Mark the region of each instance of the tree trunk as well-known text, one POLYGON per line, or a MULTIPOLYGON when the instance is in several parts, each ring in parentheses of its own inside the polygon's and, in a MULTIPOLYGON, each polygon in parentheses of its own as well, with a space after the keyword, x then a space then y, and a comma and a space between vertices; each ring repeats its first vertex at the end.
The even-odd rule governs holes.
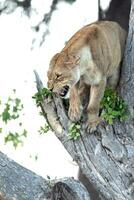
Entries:
POLYGON ((119 23, 121 27, 128 31, 128 24, 130 11, 131 5, 131 0, 111 0, 109 7, 107 10, 103 10, 101 7, 101 1, 103 0, 99 0, 98 3, 99 16, 99 20, 104 20, 115 21, 119 23))
MULTIPOLYGON (((89 182, 91 182, 99 195, 98 199, 105 200, 134 200, 134 36, 133 38, 134 30, 134 20, 133 16, 134 4, 134 0, 132 2, 130 17, 129 30, 124 59, 120 84, 118 89, 121 95, 126 102, 128 107, 128 111, 127 114, 128 116, 127 120, 121 123, 120 121, 116 120, 113 125, 108 125, 106 122, 105 125, 100 125, 97 130, 94 134, 88 134, 85 129, 83 124, 81 124, 80 134, 80 138, 76 140, 68 140, 68 129, 71 123, 68 117, 62 101, 62 100, 54 95, 52 99, 45 97, 43 103, 41 103, 42 110, 46 113, 46 117, 54 131, 56 135, 73 158, 78 164, 83 173, 89 182)), ((36 73, 37 86, 40 91, 42 86, 39 81, 39 78, 36 73)))

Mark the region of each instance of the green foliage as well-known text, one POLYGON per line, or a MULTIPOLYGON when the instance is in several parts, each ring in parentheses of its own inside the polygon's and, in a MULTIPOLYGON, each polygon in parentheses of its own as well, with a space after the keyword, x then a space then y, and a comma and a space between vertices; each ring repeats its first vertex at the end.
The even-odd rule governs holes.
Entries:
POLYGON ((43 100, 44 95, 45 96, 50 96, 51 98, 53 93, 49 90, 46 88, 42 88, 40 91, 35 94, 32 98, 35 99, 36 105, 39 106, 40 106, 40 104, 43 100))
MULTIPOLYGON (((8 126, 12 125, 12 121, 13 123, 15 119, 19 120, 22 113, 23 107, 23 105, 20 99, 16 97, 16 90, 14 89, 13 91, 12 98, 9 96, 5 102, 6 103, 3 103, 0 101, 1 108, 0 113, 0 120, 4 123, 0 123, 2 124, 0 128, 0 133, 5 134, 4 139, 6 144, 8 142, 12 142, 12 143, 15 148, 20 144, 23 144, 23 140, 26 136, 27 138, 27 132, 26 130, 22 128, 22 122, 19 121, 18 126, 21 127, 21 130, 17 131, 16 130, 8 131, 8 126)), ((16 120, 15 127, 17 127, 17 121, 16 120)))
MULTIPOLYGON (((40 91, 35 94, 32 98, 35 99, 35 100, 37 107, 41 105, 40 104, 42 103, 44 97, 52 97, 53 93, 53 92, 50 91, 50 90, 46 88, 42 88, 40 91)), ((48 132, 50 130, 52 130, 49 124, 46 123, 43 127, 42 125, 38 131, 40 134, 41 135, 48 132)), ((42 117, 43 113, 42 112, 39 113, 42 117)))
POLYGON ((125 118, 126 120, 126 113, 125 115, 126 109, 126 105, 124 101, 121 97, 118 96, 117 92, 112 90, 113 89, 106 89, 105 94, 104 92, 104 96, 101 102, 102 113, 101 115, 109 124, 113 124, 113 120, 116 119, 120 119, 118 120, 123 121, 125 118))
POLYGON ((15 133, 9 132, 7 136, 5 138, 5 143, 10 142, 12 142, 14 147, 16 148, 19 144, 23 144, 23 140, 21 140, 25 137, 27 137, 27 130, 26 132, 25 128, 21 134, 16 132, 15 133))
POLYGON ((23 104, 22 104, 20 99, 19 98, 15 98, 13 99, 9 97, 8 98, 8 99, 6 103, 5 104, 4 109, 0 116, 1 117, 2 117, 3 122, 7 123, 9 121, 13 119, 14 120, 18 118, 19 118, 19 114, 22 110, 23 108, 23 104))
POLYGON ((74 140, 78 139, 80 136, 80 132, 79 131, 81 127, 80 126, 77 122, 77 124, 73 123, 72 123, 69 128, 68 133, 68 137, 71 141, 71 139, 74 140))
POLYGON ((45 124, 44 127, 41 126, 39 131, 38 131, 40 134, 41 135, 48 132, 50 129, 51 131, 51 126, 50 128, 49 124, 45 124))

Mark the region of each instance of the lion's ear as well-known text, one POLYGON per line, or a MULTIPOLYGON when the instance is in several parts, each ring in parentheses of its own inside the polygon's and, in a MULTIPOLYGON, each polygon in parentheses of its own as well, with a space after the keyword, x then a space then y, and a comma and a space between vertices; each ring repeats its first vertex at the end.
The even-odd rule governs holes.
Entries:
POLYGON ((50 78, 51 73, 49 69, 47 72, 47 77, 50 78))
POLYGON ((74 54, 68 56, 68 61, 65 62, 65 65, 72 68, 72 67, 76 67, 77 64, 78 66, 80 59, 80 57, 76 55, 72 55, 74 54))
POLYGON ((55 65, 56 62, 58 58, 60 53, 58 53, 54 55, 51 60, 50 63, 49 67, 51 68, 54 64, 55 65))

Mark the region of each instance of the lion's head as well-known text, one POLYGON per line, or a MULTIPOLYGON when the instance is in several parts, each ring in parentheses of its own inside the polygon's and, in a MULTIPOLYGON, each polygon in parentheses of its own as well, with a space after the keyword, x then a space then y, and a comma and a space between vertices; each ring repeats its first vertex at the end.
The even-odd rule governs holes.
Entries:
POLYGON ((63 98, 69 98, 70 90, 74 84, 76 84, 80 79, 80 71, 78 65, 78 61, 79 59, 75 57, 77 56, 68 55, 64 52, 57 54, 51 59, 49 69, 47 74, 48 76, 48 81, 47 85, 49 89, 55 93, 63 98))

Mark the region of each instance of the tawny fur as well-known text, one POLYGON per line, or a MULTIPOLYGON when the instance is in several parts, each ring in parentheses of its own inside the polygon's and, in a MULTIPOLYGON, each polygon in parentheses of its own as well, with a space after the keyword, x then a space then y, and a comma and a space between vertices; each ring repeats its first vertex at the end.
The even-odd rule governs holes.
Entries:
POLYGON ((48 88, 52 90, 59 95, 60 95, 65 85, 69 86, 69 90, 65 98, 69 97, 70 105, 68 114, 70 119, 73 121, 77 121, 80 119, 81 115, 82 108, 81 103, 81 97, 85 94, 81 93, 86 90, 83 89, 85 85, 90 85, 90 94, 89 103, 87 108, 88 120, 88 127, 96 126, 100 122, 99 113, 100 102, 104 94, 105 89, 109 79, 110 87, 115 88, 118 82, 119 78, 119 70, 124 50, 126 36, 126 32, 115 22, 107 21, 99 21, 86 26, 79 30, 67 43, 60 53, 56 54, 51 60, 48 72, 48 88), (79 87, 80 84, 83 87, 79 87))

